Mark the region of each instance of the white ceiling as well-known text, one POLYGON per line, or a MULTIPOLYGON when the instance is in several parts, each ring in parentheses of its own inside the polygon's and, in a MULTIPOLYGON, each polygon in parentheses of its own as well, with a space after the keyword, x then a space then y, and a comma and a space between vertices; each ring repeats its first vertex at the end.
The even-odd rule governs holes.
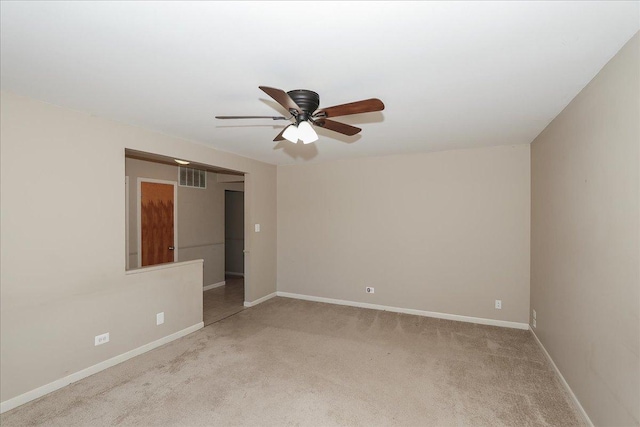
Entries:
POLYGON ((586 1, 546 2, 320 2, 1 2, 1 89, 206 144, 214 148, 275 164, 327 161, 341 158, 524 143, 530 143, 640 27, 640 2, 586 1), (310 89, 320 93, 321 108, 378 96, 386 105, 385 111, 335 119, 364 128, 358 136, 346 137, 321 129, 318 142, 308 145, 272 141, 286 123, 267 120, 220 121, 214 115, 280 115, 286 112, 257 87, 263 85, 285 89, 310 89))

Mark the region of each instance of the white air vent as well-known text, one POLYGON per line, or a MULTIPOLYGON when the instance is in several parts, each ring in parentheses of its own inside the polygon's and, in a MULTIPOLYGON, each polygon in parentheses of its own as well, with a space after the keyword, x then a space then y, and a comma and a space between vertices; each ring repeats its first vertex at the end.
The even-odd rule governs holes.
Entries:
POLYGON ((179 166, 179 185, 185 187, 199 188, 206 189, 206 171, 191 168, 183 166, 179 166))

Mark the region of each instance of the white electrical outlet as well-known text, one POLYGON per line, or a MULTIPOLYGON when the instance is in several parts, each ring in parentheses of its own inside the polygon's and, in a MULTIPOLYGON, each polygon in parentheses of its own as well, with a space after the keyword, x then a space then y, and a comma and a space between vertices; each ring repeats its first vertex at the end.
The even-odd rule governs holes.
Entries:
POLYGON ((536 328, 536 321, 535 317, 532 321, 532 324, 533 328, 536 328))
POLYGON ((366 293, 371 293, 372 295, 375 291, 376 290, 372 287, 366 287, 366 293))
POLYGON ((157 325, 160 325, 164 323, 164 312, 160 312, 162 313, 157 313, 156 319, 157 325))
POLYGON ((255 232, 260 232, 260 224, 255 224, 254 226, 255 232))
POLYGON ((109 342, 109 333, 105 333, 97 336, 95 336, 95 346, 101 345, 106 343, 109 342))
POLYGON ((533 310, 532 311, 532 316, 535 321, 536 318, 536 313, 535 309, 533 310))
POLYGON ((495 309, 500 309, 502 308, 502 304, 501 300, 495 300, 495 309))

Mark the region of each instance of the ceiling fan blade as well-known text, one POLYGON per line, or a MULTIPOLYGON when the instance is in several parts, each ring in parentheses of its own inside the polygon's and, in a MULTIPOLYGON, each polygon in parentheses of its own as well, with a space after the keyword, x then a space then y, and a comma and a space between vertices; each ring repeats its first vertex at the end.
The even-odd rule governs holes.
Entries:
POLYGON ((384 110, 384 104, 380 99, 374 98, 350 103, 338 105, 321 109, 314 113, 313 117, 333 117, 379 111, 384 110))
POLYGON ((282 120, 288 120, 287 118, 280 116, 215 116, 216 119, 263 119, 282 120))
POLYGON ((293 110, 300 114, 303 113, 301 109, 293 100, 287 93, 280 89, 263 86, 259 86, 259 88, 276 101, 288 111, 290 112, 293 110))
POLYGON ((350 136, 355 135, 361 131, 361 129, 357 127, 327 119, 322 118, 313 120, 313 123, 318 126, 327 129, 350 136))

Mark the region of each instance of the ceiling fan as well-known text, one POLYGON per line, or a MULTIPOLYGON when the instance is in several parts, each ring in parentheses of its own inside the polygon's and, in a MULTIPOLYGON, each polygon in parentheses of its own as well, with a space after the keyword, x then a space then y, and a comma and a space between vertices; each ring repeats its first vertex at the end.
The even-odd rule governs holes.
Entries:
POLYGON ((360 128, 328 119, 334 117, 379 111, 385 109, 382 101, 375 98, 319 109, 319 96, 315 91, 301 89, 285 92, 280 89, 263 86, 258 87, 292 114, 289 118, 281 116, 216 116, 217 119, 257 119, 262 118, 276 120, 288 120, 295 119, 295 124, 291 124, 286 127, 275 137, 274 141, 287 140, 296 144, 300 139, 305 145, 315 141, 319 138, 311 125, 317 126, 349 136, 353 136, 360 132, 360 128))

